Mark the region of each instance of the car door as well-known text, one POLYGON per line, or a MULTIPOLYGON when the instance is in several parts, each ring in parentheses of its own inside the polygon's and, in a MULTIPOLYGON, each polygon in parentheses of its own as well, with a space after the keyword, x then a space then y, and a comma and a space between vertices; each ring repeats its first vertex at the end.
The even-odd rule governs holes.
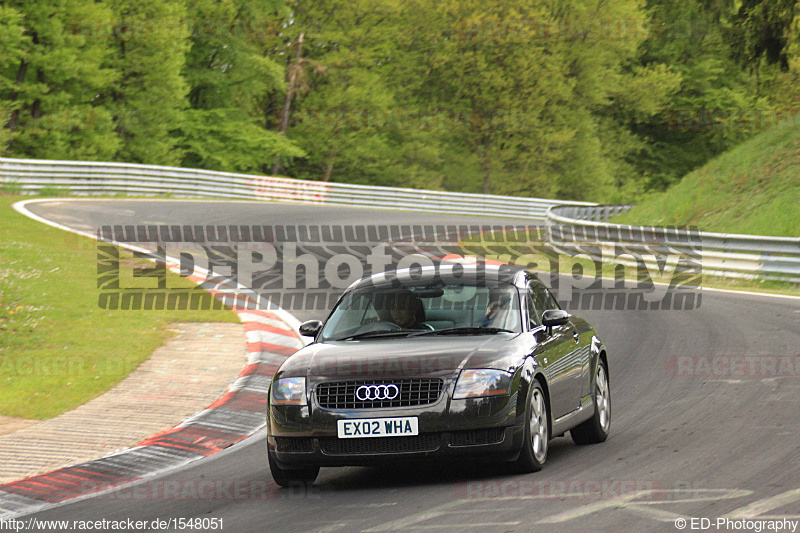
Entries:
POLYGON ((551 413, 553 419, 559 418, 570 411, 568 376, 565 366, 570 348, 566 338, 560 328, 553 328, 552 334, 547 334, 541 322, 544 303, 536 289, 537 282, 531 280, 527 287, 526 303, 529 326, 529 330, 536 333, 536 337, 539 341, 536 348, 537 359, 541 365, 548 383, 551 413))
MULTIPOLYGON (((567 324, 552 327, 549 335, 544 332, 540 360, 545 368, 545 374, 550 385, 551 410, 555 420, 577 409, 580 405, 583 382, 582 378, 584 362, 576 327, 569 321, 567 324)), ((540 327, 543 312, 548 309, 559 309, 557 302, 542 284, 535 280, 531 280, 528 289, 529 320, 534 320, 533 327, 540 327)))

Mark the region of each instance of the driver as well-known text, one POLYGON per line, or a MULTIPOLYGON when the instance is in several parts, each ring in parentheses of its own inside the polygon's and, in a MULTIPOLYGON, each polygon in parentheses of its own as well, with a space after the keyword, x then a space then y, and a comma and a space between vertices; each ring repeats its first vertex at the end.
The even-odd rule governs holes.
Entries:
POLYGON ((393 294, 391 300, 389 309, 392 322, 404 329, 424 329, 424 310, 421 300, 409 291, 404 290, 393 294))

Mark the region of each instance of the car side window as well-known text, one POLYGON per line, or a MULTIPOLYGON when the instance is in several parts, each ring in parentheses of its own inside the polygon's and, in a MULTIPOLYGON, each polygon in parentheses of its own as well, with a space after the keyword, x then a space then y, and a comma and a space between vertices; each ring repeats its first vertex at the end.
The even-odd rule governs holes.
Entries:
POLYGON ((537 311, 534 299, 534 295, 531 291, 529 286, 529 291, 526 298, 529 324, 529 329, 532 329, 540 325, 541 325, 541 318, 538 311, 537 311))
POLYGON ((544 305, 544 309, 560 309, 560 306, 557 301, 546 287, 540 285, 536 288, 542 293, 542 298, 544 305))
POLYGON ((541 325, 542 314, 545 309, 543 306, 544 302, 541 297, 538 284, 532 281, 528 285, 528 295, 527 300, 528 306, 529 324, 531 328, 541 325))
POLYGON ((528 285, 528 290, 527 301, 529 320, 529 326, 531 329, 541 325, 542 315, 546 309, 560 309, 558 303, 544 286, 537 282, 531 281, 528 285))

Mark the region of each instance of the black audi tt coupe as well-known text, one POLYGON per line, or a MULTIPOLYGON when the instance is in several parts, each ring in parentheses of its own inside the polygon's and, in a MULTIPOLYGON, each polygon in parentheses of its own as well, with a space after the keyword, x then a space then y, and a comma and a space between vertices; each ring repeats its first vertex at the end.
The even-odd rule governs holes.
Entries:
POLYGON ((443 262, 437 265, 385 272, 361 279, 346 289, 325 322, 307 321, 299 330, 314 341, 288 358, 272 377, 267 406, 268 456, 272 476, 280 486, 315 480, 321 466, 372 465, 405 459, 427 459, 461 454, 510 461, 518 472, 539 471, 546 461, 549 439, 569 433, 579 445, 606 441, 610 423, 609 365, 605 348, 591 324, 560 309, 556 300, 532 272, 510 266, 468 266, 443 262))

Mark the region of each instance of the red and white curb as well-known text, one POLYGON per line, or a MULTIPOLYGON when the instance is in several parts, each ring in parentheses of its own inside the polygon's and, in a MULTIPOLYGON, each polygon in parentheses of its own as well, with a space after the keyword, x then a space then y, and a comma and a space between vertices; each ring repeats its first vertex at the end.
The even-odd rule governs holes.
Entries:
MULTIPOLYGON (((237 294, 237 304, 243 309, 235 310, 243 323, 247 337, 247 363, 227 392, 206 409, 185 420, 178 425, 142 441, 136 447, 94 460, 16 481, 0 486, 0 519, 6 519, 36 511, 61 502, 100 492, 172 469, 216 453, 248 437, 265 425, 266 396, 271 378, 282 362, 305 344, 297 332, 299 321, 283 309, 260 310, 247 295, 245 289, 230 282, 223 290, 208 290, 217 297, 237 294)), ((46 224, 91 238, 97 236, 69 228, 37 216, 26 209, 27 204, 43 200, 28 200, 13 205, 21 213, 46 224)), ((165 258, 169 270, 180 272, 179 262, 172 258, 165 258)), ((147 251, 138 247, 122 243, 113 243, 133 251, 147 251)), ((207 281, 201 273, 189 279, 199 284, 207 281)))

